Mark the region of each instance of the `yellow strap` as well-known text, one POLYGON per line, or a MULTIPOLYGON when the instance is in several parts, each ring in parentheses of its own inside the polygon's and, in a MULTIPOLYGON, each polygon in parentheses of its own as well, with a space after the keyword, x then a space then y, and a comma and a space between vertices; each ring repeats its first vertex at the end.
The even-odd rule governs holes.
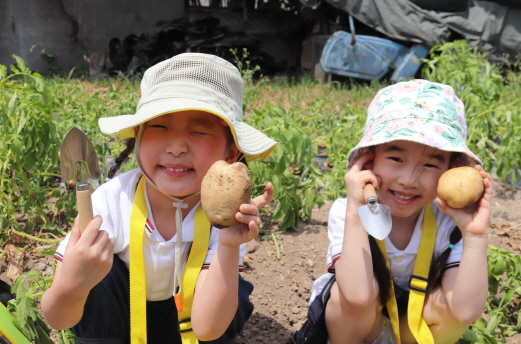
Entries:
MULTIPOLYGON (((434 342, 432 335, 428 326, 422 317, 425 295, 428 284, 428 278, 431 260, 434 248, 436 233, 436 219, 432 205, 428 204, 425 209, 423 222, 422 235, 420 241, 416 262, 410 282, 410 293, 408 307, 408 323, 412 333, 419 344, 433 344, 434 342)), ((401 343, 399 328, 399 321, 398 312, 393 283, 391 283, 391 295, 386 305, 387 307, 393 330, 397 343, 401 343)), ((390 266, 386 252, 384 241, 376 240, 389 268, 390 266)))
POLYGON ((408 323, 412 333, 419 344, 433 344, 434 340, 431 332, 422 315, 427 286, 430 267, 436 236, 436 219, 431 203, 425 208, 423 223, 422 238, 421 238, 413 274, 410 281, 410 293, 408 307, 408 323))
POLYGON ((134 199, 130 221, 130 259, 129 263, 130 283, 130 318, 131 344, 145 344, 147 341, 146 301, 146 285, 143 248, 143 237, 145 234, 144 229, 148 214, 148 210, 145 201, 145 195, 144 191, 145 183, 145 178, 141 178, 134 199))
POLYGON ((208 249, 211 226, 201 206, 199 206, 195 215, 195 225, 194 238, 191 250, 182 279, 182 289, 181 293, 182 309, 178 314, 179 322, 179 327, 183 344, 188 344, 199 343, 193 332, 190 319, 196 282, 205 259, 208 249))
MULTIPOLYGON (((147 344, 146 307, 146 285, 143 248, 143 242, 144 230, 148 214, 148 210, 145 201, 145 178, 141 178, 134 199, 131 216, 130 251, 130 305, 131 343, 147 344)), ((195 224, 194 239, 182 279, 183 286, 179 300, 177 307, 182 310, 178 313, 180 331, 183 344, 194 344, 199 343, 192 330, 190 318, 196 282, 208 250, 211 226, 200 205, 195 214, 195 224)))

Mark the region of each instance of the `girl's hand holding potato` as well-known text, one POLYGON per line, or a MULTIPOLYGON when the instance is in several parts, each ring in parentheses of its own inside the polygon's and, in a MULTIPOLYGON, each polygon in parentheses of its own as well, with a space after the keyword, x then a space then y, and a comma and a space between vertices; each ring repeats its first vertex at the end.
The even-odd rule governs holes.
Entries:
POLYGON ((490 216, 492 196, 492 179, 490 175, 483 170, 478 164, 475 168, 471 167, 464 167, 450 169, 441 176, 438 185, 438 197, 437 202, 440 210, 451 216, 459 227, 463 234, 468 234, 481 236, 486 235, 490 216))
POLYGON ((268 204, 273 199, 274 189, 271 183, 267 184, 265 193, 251 201, 251 181, 248 168, 242 163, 229 164, 224 161, 218 161, 211 166, 202 182, 201 189, 201 203, 207 217, 212 225, 221 229, 220 240, 223 245, 236 246, 254 239, 258 234, 260 225, 259 209, 268 204))

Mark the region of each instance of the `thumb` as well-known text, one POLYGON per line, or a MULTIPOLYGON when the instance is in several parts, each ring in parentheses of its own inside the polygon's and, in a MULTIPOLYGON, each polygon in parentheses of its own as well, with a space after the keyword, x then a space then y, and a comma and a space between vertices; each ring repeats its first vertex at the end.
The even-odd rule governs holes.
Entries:
POLYGON ((269 181, 266 186, 266 190, 264 194, 256 197, 250 202, 253 204, 259 209, 265 206, 271 202, 273 198, 275 190, 273 184, 269 181))
POLYGON ((447 203, 443 200, 438 197, 437 199, 436 197, 436 202, 438 206, 439 209, 444 213, 452 217, 454 217, 455 213, 455 210, 447 205, 447 203))

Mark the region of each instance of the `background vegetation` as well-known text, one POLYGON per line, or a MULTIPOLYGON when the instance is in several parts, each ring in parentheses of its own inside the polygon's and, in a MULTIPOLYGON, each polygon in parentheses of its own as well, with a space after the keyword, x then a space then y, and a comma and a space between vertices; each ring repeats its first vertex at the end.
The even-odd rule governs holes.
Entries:
MULTIPOLYGON (((54 76, 46 78, 29 70, 21 59, 15 56, 15 63, 9 68, 0 65, 0 205, 5 211, 0 220, 0 248, 15 235, 25 236, 49 246, 48 253, 52 254, 54 245, 70 227, 76 212, 74 194, 68 191, 68 186, 60 183, 59 150, 63 137, 71 127, 78 126, 95 144, 103 176, 98 182, 104 182, 109 165, 124 148, 124 143, 119 138, 102 135, 98 129, 97 120, 102 117, 133 113, 139 98, 139 78, 120 76, 116 78, 97 80, 74 79, 54 76)), ((261 193, 266 182, 271 180, 276 190, 276 206, 263 215, 278 223, 281 230, 296 229, 297 221, 310 219, 312 208, 345 194, 344 176, 347 152, 360 138, 365 120, 366 109, 377 90, 385 86, 385 82, 354 83, 350 81, 319 84, 306 75, 296 79, 284 78, 280 80, 254 79, 256 68, 248 63, 247 52, 236 52, 237 62, 247 86, 244 106, 248 122, 280 142, 275 151, 267 160, 250 163, 255 194, 261 193)), ((424 65, 421 77, 452 85, 465 104, 470 134, 468 144, 482 159, 486 170, 494 171, 500 179, 513 183, 518 179, 521 162, 521 124, 519 100, 519 73, 490 64, 486 57, 468 46, 464 40, 436 45, 424 65)), ((479 320, 460 342, 501 343, 504 338, 520 331, 518 299, 521 293, 520 259, 506 251, 491 247, 489 263, 490 299, 486 310, 490 321, 479 320)), ((12 290, 19 291, 17 299, 10 302, 10 307, 16 314, 18 323, 29 338, 39 338, 35 334, 50 331, 39 320, 35 302, 27 302, 39 298, 52 281, 33 272, 19 277, 12 290), (29 291, 21 293, 20 284, 29 285, 29 291)), ((132 159, 124 167, 123 172, 136 166, 132 159)), ((67 333, 60 333, 60 342, 68 342, 67 333)))

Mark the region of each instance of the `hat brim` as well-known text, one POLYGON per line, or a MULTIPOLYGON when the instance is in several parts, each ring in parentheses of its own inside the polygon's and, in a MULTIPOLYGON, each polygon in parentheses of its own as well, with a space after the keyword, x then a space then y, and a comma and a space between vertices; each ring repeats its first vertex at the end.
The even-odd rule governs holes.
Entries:
POLYGON ((227 122, 231 129, 236 144, 240 151, 244 154, 247 161, 252 161, 259 158, 266 159, 274 149, 278 143, 258 130, 241 121, 234 120, 230 120, 222 108, 211 103, 191 98, 171 98, 167 99, 158 100, 142 105, 135 115, 124 115, 104 118, 100 118, 98 122, 100 129, 104 134, 113 135, 121 135, 127 138, 135 137, 133 128, 152 119, 165 114, 189 110, 204 111, 215 115, 227 122))
POLYGON ((460 135, 452 134, 439 129, 448 128, 445 124, 440 123, 429 118, 401 118, 383 122, 376 126, 372 126, 365 131, 361 140, 348 154, 346 167, 350 170, 363 153, 363 148, 379 145, 394 141, 401 140, 415 142, 429 146, 440 150, 452 152, 459 152, 465 154, 472 162, 482 165, 481 160, 467 147, 466 143, 462 140, 460 135), (432 136, 432 132, 438 133, 432 136))

